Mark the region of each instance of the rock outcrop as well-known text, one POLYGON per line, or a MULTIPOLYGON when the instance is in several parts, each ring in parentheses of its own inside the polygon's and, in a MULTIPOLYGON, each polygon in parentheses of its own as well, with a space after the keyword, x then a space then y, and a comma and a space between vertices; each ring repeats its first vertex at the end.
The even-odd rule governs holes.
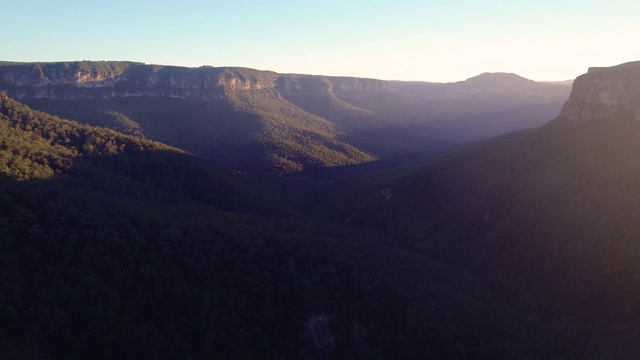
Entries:
POLYGON ((130 97, 167 97, 209 102, 225 98, 235 91, 269 88, 276 88, 286 96, 314 96, 321 97, 328 93, 335 93, 339 98, 354 99, 370 98, 375 99, 389 98, 390 92, 388 83, 380 80, 368 79, 298 75, 287 75, 245 68, 227 67, 218 68, 206 66, 195 68, 153 65, 129 62, 97 62, 83 61, 66 63, 18 63, 0 64, 0 89, 6 91, 8 95, 18 100, 49 99, 64 99, 68 100, 88 98, 103 99, 130 97))
POLYGON ((640 121, 640 60, 612 67, 602 68, 597 67, 589 68, 588 72, 576 78, 569 98, 563 107, 560 116, 561 120, 577 123, 592 121, 605 121, 618 118, 630 118, 640 121))
POLYGON ((205 67, 193 68, 150 65, 126 62, 75 62, 71 63, 45 63, 13 64, 0 66, 0 88, 6 91, 10 97, 20 100, 43 99, 64 99, 69 100, 86 98, 107 99, 127 97, 163 97, 205 101, 214 101, 222 98, 237 90, 259 89, 275 86, 276 73, 243 68, 221 68, 205 67))

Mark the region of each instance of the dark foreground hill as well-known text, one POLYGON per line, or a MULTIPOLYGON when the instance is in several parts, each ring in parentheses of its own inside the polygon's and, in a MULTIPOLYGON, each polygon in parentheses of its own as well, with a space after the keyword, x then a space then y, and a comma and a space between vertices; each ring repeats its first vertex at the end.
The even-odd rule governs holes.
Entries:
POLYGON ((208 358, 359 358, 368 359, 397 358, 546 358, 627 356, 631 330, 621 326, 613 336, 608 322, 568 318, 562 312, 544 313, 504 300, 497 285, 476 272, 438 260, 388 240, 378 234, 309 219, 285 207, 274 206, 288 201, 272 201, 288 186, 273 179, 254 180, 224 171, 167 145, 128 136, 110 130, 82 125, 37 112, 0 94, 0 359, 138 358, 197 359, 208 358))
POLYGON ((127 62, 72 62, 68 63, 0 63, 0 90, 36 109, 89 124, 108 127, 134 136, 145 137, 172 145, 235 170, 253 173, 312 173, 322 168, 366 163, 399 155, 440 152, 458 145, 541 124, 554 116, 568 96, 570 85, 542 84, 511 74, 484 74, 459 83, 439 84, 420 82, 391 82, 372 79, 285 74, 242 68, 184 67, 149 65, 127 62))
POLYGON ((570 97, 557 118, 539 129, 517 132, 452 154, 448 157, 373 181, 368 189, 361 180, 353 187, 339 189, 329 214, 337 220, 375 229, 386 234, 388 238, 422 253, 479 274, 495 287, 501 299, 536 311, 542 317, 563 317, 600 325, 610 335, 608 349, 612 354, 592 357, 616 357, 614 351, 629 351, 625 357, 637 357, 639 349, 636 342, 629 340, 640 331, 640 273, 636 265, 640 262, 640 156, 640 62, 633 62, 610 68, 593 68, 576 80, 570 97), (351 206, 344 206, 345 192, 350 192, 351 206))

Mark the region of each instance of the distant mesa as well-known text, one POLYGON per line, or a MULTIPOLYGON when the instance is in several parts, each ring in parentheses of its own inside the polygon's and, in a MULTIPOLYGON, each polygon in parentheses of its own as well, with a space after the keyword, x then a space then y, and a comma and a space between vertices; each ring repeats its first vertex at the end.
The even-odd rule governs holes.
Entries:
POLYGON ((468 79, 464 82, 471 83, 487 85, 491 84, 494 85, 508 86, 521 85, 530 85, 537 82, 525 78, 514 73, 498 72, 490 73, 492 72, 486 72, 468 79))

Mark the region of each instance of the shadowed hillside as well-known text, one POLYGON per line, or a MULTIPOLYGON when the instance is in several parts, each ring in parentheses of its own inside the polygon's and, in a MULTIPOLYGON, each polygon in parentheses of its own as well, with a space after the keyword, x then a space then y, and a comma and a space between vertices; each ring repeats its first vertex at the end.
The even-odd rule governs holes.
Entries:
MULTIPOLYGON (((122 358, 328 358, 423 358, 425 353, 439 358, 515 358, 532 353, 546 358, 603 354, 610 350, 607 329, 598 324, 545 316, 501 301, 491 283, 476 274, 391 243, 379 235, 314 220, 274 205, 288 202, 275 199, 294 188, 267 178, 258 181, 226 172, 167 145, 69 121, 30 109, 0 94, 0 340, 0 355, 11 359, 122 358)), ((618 339, 624 345, 628 333, 625 329, 618 339)))
POLYGON ((382 231, 387 237, 412 249, 482 275, 499 290, 500 298, 547 316, 559 316, 598 323, 611 337, 606 352, 628 351, 626 357, 638 354, 639 347, 621 334, 637 334, 640 327, 637 320, 640 314, 637 300, 640 296, 640 275, 637 270, 640 253, 638 216, 640 212, 640 159, 640 124, 638 120, 638 95, 640 91, 640 63, 636 62, 609 68, 595 68, 576 79, 571 96, 556 119, 540 128, 506 135, 450 155, 439 160, 370 182, 367 191, 354 190, 364 188, 362 180, 352 188, 337 189, 336 199, 351 190, 352 205, 346 208, 343 201, 327 205, 333 219, 382 231))

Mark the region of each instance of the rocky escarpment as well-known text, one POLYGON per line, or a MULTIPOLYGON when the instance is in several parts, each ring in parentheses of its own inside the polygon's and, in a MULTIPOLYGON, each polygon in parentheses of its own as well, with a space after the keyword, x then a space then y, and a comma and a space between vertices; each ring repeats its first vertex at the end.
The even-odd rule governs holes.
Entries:
POLYGON ((383 80, 361 78, 345 77, 331 77, 334 94, 339 98, 345 100, 367 99, 374 100, 381 100, 390 99, 392 92, 388 82, 383 80))
POLYGON ((363 98, 373 99, 390 95, 384 82, 379 81, 372 87, 370 79, 362 79, 354 78, 346 85, 342 78, 307 75, 288 75, 279 78, 275 87, 284 98, 308 112, 315 114, 338 123, 349 123, 348 119, 359 118, 373 114, 370 110, 357 107, 348 102, 340 99, 333 89, 337 89, 340 94, 348 99, 363 98))
POLYGON ((350 78, 334 78, 298 75, 285 75, 267 71, 233 67, 222 67, 218 68, 207 66, 196 68, 154 65, 130 62, 102 62, 83 61, 62 63, 0 63, 0 89, 6 91, 10 97, 20 100, 47 99, 57 100, 92 99, 107 99, 133 97, 166 97, 209 102, 228 97, 232 93, 242 90, 277 88, 286 97, 307 96, 320 98, 329 93, 345 99, 379 99, 388 98, 390 94, 388 84, 381 80, 350 78))
POLYGON ((194 68, 154 65, 130 62, 83 61, 60 63, 0 63, 0 90, 6 91, 8 95, 18 100, 50 99, 55 100, 92 99, 108 99, 138 97, 173 98, 209 102, 217 101, 242 90, 275 89, 282 97, 299 105, 320 104, 349 111, 373 110, 398 118, 397 112, 406 112, 406 106, 415 103, 418 107, 415 111, 420 119, 456 118, 461 116, 459 109, 465 109, 462 113, 493 112, 518 106, 549 104, 562 104, 567 99, 570 89, 569 84, 545 84, 526 79, 514 74, 500 73, 485 73, 460 82, 442 83, 387 81, 363 78, 284 74, 237 67, 205 67, 194 68), (423 116, 444 103, 447 109, 437 111, 442 116, 423 116))
POLYGON ((291 75, 282 75, 278 80, 277 89, 286 97, 293 97, 308 96, 323 97, 328 93, 343 100, 363 99, 376 100, 388 99, 393 95, 388 82, 381 80, 364 78, 320 76, 312 75, 291 75))
POLYGON ((127 62, 74 62, 70 63, 44 63, 10 64, 0 66, 0 88, 7 92, 9 96, 19 100, 48 99, 60 99, 69 100, 89 98, 102 99, 133 97, 162 97, 195 100, 210 102, 226 97, 233 91, 274 87, 277 76, 276 73, 243 68, 221 68, 205 67, 193 68, 151 65, 127 62))
POLYGON ((593 121, 604 121, 619 118, 630 118, 640 121, 640 61, 605 68, 591 67, 587 73, 580 76, 575 80, 571 94, 562 109, 560 119, 571 122, 578 123, 593 121))

